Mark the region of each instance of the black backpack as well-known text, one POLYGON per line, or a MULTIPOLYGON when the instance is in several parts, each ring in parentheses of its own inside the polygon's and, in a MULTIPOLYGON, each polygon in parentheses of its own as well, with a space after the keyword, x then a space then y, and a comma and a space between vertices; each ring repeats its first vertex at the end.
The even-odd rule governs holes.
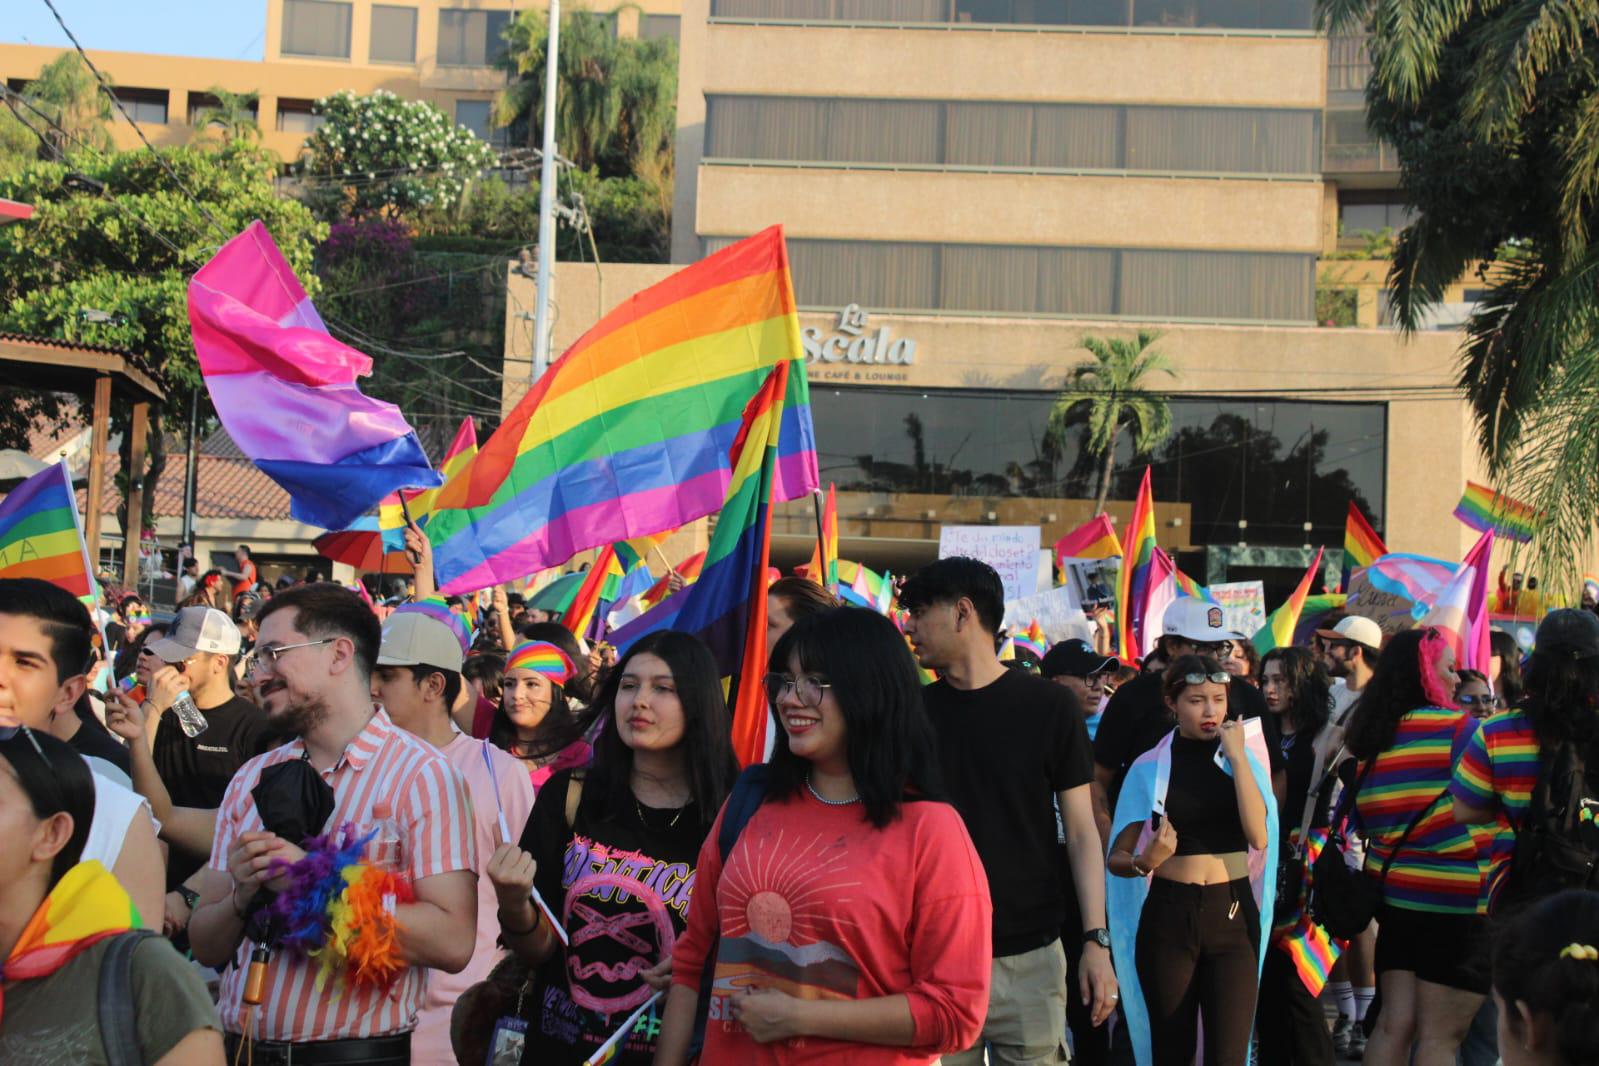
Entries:
POLYGON ((143 941, 157 934, 149 930, 130 930, 111 939, 102 960, 98 980, 97 1018, 103 1049, 108 1066, 141 1066, 144 1061, 137 1040, 136 1013, 131 984, 133 954, 143 941))
POLYGON ((1506 886, 1496 907, 1496 913, 1569 888, 1599 889, 1599 799, 1599 768, 1589 770, 1575 745, 1567 742, 1554 750, 1543 762, 1526 816, 1517 830, 1515 850, 1506 886))

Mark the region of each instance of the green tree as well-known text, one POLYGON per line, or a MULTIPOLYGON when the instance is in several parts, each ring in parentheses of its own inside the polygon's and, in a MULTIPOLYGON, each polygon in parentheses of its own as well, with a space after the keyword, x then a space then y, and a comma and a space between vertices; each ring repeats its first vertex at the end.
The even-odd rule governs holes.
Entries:
POLYGON ((1592 242, 1599 225, 1599 5, 1590 0, 1568 3, 1534 0, 1514 4, 1458 3, 1453 0, 1321 0, 1320 16, 1336 33, 1366 28, 1374 70, 1367 89, 1368 126, 1395 147, 1403 185, 1416 217, 1397 239, 1389 281, 1398 320, 1412 330, 1449 286, 1474 270, 1487 291, 1467 324, 1458 378, 1475 416, 1479 443, 1497 485, 1542 509, 1547 517, 1536 546, 1545 580, 1569 590, 1577 560, 1594 542, 1593 500, 1599 495, 1599 248, 1592 242))
POLYGON ((201 109, 195 116, 194 126, 208 136, 214 133, 224 145, 240 140, 251 141, 259 140, 261 133, 258 121, 259 91, 234 93, 215 85, 207 93, 217 102, 201 109))
POLYGON ((459 201, 470 183, 498 160, 494 151, 467 129, 456 125, 442 110, 429 102, 405 100, 384 89, 362 97, 345 90, 315 102, 315 111, 324 117, 324 123, 308 140, 299 171, 305 180, 304 197, 318 215, 329 222, 343 217, 392 216, 434 208, 446 210, 459 201))
POLYGON ((16 92, 6 91, 6 108, 0 116, 0 170, 13 170, 30 160, 54 158, 61 154, 83 150, 109 151, 113 145, 109 128, 114 106, 76 52, 65 52, 42 69, 38 77, 16 92))
MULTIPOLYGON (((37 211, 30 223, 0 227, 0 329, 123 348, 137 354, 167 390, 168 404, 154 413, 153 426, 186 432, 189 397, 201 385, 187 315, 187 280, 224 241, 261 218, 311 294, 318 288, 311 270, 313 247, 327 233, 301 203, 275 195, 276 159, 258 147, 238 142, 215 151, 196 146, 104 154, 83 151, 62 162, 36 162, 0 179, 0 197, 32 203, 37 211), (83 182, 65 183, 70 172, 103 186, 103 191, 81 191, 83 182), (108 322, 89 321, 85 312, 107 312, 108 322)), ((159 432, 151 434, 143 526, 151 525, 154 490, 165 463, 165 441, 159 432)), ((118 426, 125 424, 126 412, 117 412, 118 426)))
POLYGON ((1150 348, 1160 334, 1141 329, 1133 339, 1084 336, 1079 344, 1094 358, 1069 368, 1065 385, 1058 395, 1048 421, 1049 432, 1060 451, 1065 452, 1066 438, 1073 426, 1086 425, 1085 447, 1102 460, 1095 512, 1103 512, 1114 477, 1117 446, 1124 431, 1130 432, 1135 454, 1146 454, 1160 445, 1172 431, 1172 413, 1166 400, 1147 389, 1156 374, 1174 374, 1164 356, 1150 348))
MULTIPOLYGON (((559 48, 557 142, 560 153, 583 169, 597 168, 603 177, 636 175, 669 191, 677 83, 677 44, 667 39, 618 39, 608 18, 580 8, 563 12, 559 48)), ((506 29, 507 50, 502 62, 513 79, 500 95, 495 107, 495 122, 521 131, 529 148, 541 147, 548 26, 546 12, 526 9, 506 29)))

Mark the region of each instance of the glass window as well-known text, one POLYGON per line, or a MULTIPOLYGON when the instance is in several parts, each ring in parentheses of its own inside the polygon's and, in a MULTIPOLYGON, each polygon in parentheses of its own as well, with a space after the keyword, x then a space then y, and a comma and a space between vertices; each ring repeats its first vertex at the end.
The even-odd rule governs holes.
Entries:
POLYGON ((401 63, 410 64, 415 62, 417 20, 418 14, 416 8, 378 4, 372 7, 370 61, 376 63, 401 63))
POLYGON ((309 100, 301 100, 279 99, 276 122, 276 129, 281 132, 299 133, 308 135, 316 131, 324 123, 324 116, 314 113, 314 102, 309 100))
MULTIPOLYGON (((880 310, 1137 317, 1157 320, 1176 319, 1301 322, 1313 321, 1315 256, 1299 254, 1009 246, 837 240, 791 239, 788 244, 799 305, 812 308, 841 307, 852 302, 880 310)), ((707 238, 707 252, 721 249, 736 238, 707 238)))
POLYGON ((490 101, 470 100, 457 100, 455 107, 455 117, 457 125, 465 127, 470 130, 480 139, 486 142, 490 140, 491 134, 490 117, 491 105, 490 101))
POLYGON ((1314 174, 1319 173, 1320 113, 1309 110, 845 99, 715 96, 708 97, 707 158, 780 160, 791 162, 892 163, 938 166, 1132 170, 1252 174, 1314 174))
POLYGON ((675 42, 680 39, 680 29, 681 17, 677 15, 647 14, 642 15, 640 22, 640 36, 645 39, 669 38, 675 42))
POLYGON ((165 90, 144 89, 123 87, 115 87, 114 93, 117 100, 130 119, 137 124, 166 124, 168 120, 169 93, 165 90))
POLYGON ((1312 0, 712 0, 712 17, 829 21, 936 22, 979 25, 990 24, 1133 26, 1174 30, 1254 29, 1308 31, 1312 29, 1312 0))
MULTIPOLYGON (((1347 500, 1355 500, 1381 527, 1385 496, 1386 412, 1385 404, 1174 398, 1169 398, 1174 432, 1152 456, 1135 456, 1124 434, 1111 498, 1132 499, 1146 463, 1152 468, 1152 489, 1160 500, 1190 504, 1196 545, 1237 543, 1239 519, 1248 520, 1248 542, 1265 546, 1341 543, 1347 500)), ((1057 441, 1046 434, 1052 394, 813 385, 811 395, 821 467, 841 491, 1048 498, 1092 498, 1103 461, 1084 450, 1081 432, 1072 427, 1057 441)))
POLYGON ((1340 236, 1346 238, 1356 237, 1363 233, 1377 233, 1386 228, 1398 233, 1415 219, 1415 211, 1394 194, 1363 194, 1355 192, 1340 196, 1339 208, 1340 236))
POLYGON ((498 62, 505 49, 502 34, 509 21, 509 13, 502 11, 474 11, 455 9, 444 9, 439 12, 437 61, 440 65, 453 66, 488 67, 498 62))
MULTIPOLYGON (((220 107, 220 99, 208 93, 196 93, 190 92, 188 96, 188 104, 187 121, 190 126, 198 126, 204 111, 220 107)), ((250 103, 248 110, 252 119, 259 119, 259 101, 250 103)))
POLYGON ((351 3, 326 0, 284 0, 281 49, 282 54, 291 55, 349 59, 350 55, 352 8, 351 3))

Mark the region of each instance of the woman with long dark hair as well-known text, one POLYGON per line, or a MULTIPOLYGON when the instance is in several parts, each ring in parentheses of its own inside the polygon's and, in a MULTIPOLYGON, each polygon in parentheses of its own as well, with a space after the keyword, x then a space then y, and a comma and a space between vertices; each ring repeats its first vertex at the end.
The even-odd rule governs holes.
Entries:
MULTIPOLYGON (((692 635, 663 630, 638 640, 609 674, 594 704, 603 722, 588 772, 560 771, 541 789, 519 844, 499 848, 487 869, 498 895, 503 939, 524 961, 537 968, 534 988, 526 1000, 533 1010, 523 1062, 575 1066, 596 1051, 620 1021, 650 999, 645 973, 670 955, 686 924, 700 846, 737 773, 719 674, 710 651, 692 635), (565 948, 529 896, 533 887, 554 910, 570 944, 565 948)), ((653 1056, 659 1019, 653 1008, 624 1042, 616 1062, 644 1065, 653 1056)))
POLYGON ((528 769, 535 788, 541 787, 558 771, 585 765, 593 753, 584 736, 594 714, 576 712, 566 698, 565 687, 577 676, 573 660, 557 645, 542 641, 525 641, 510 652, 506 659, 502 685, 502 700, 489 726, 489 741, 520 759, 528 769))
POLYGON ((1308 648, 1288 647, 1267 651, 1261 666, 1261 689, 1269 713, 1276 717, 1287 777, 1286 798, 1279 824, 1280 870, 1271 944, 1262 968, 1257 1026, 1262 1061, 1287 1066, 1332 1066, 1334 1047, 1318 997, 1322 988, 1319 980, 1302 978, 1290 955, 1311 933, 1308 907, 1309 867, 1305 859, 1306 841, 1313 830, 1327 827, 1331 789, 1325 771, 1341 743, 1341 730, 1331 724, 1330 682, 1322 665, 1308 648))
POLYGON ((1352 788, 1354 824, 1367 843, 1365 871, 1379 886, 1376 968, 1382 1007, 1364 1059, 1375 1066, 1401 1066, 1414 1060, 1415 1066, 1453 1066, 1458 1049, 1486 993, 1484 921, 1479 911, 1482 882, 1476 840, 1452 815, 1448 791, 1454 758, 1469 738, 1475 721, 1455 706, 1455 653, 1440 631, 1430 627, 1398 633, 1389 640, 1373 676, 1350 715, 1344 744, 1359 762, 1352 788))
POLYGON ((700 853, 696 898, 686 936, 678 942, 657 1063, 670 1066, 686 1063, 697 1009, 707 1019, 702 1062, 742 1064, 848 1060, 851 1064, 924 1064, 976 1042, 986 1013, 991 964, 991 914, 986 877, 960 815, 936 798, 938 761, 914 662, 901 634, 886 618, 866 609, 842 608, 799 619, 777 644, 767 682, 782 727, 766 775, 766 796, 722 858, 719 821, 700 853), (709 1003, 699 1003, 702 971, 712 967, 709 1003))
POLYGON ((1245 722, 1228 716, 1228 686, 1241 683, 1209 656, 1183 655, 1172 662, 1161 679, 1164 700, 1176 719, 1176 728, 1132 765, 1118 797, 1108 861, 1113 949, 1122 964, 1123 1005, 1136 1057, 1147 1066, 1188 1066, 1193 1062, 1202 1021, 1205 1063, 1247 1063, 1265 940, 1271 911, 1276 854, 1276 809, 1263 739, 1250 751, 1245 722))
POLYGON ((1502 699, 1502 707, 1516 707, 1521 701, 1524 690, 1522 662, 1523 653, 1513 634, 1497 629, 1490 631, 1490 660, 1488 666, 1489 681, 1494 693, 1502 699))
POLYGON ((1499 1019, 1498 1046, 1504 1066, 1585 1066, 1599 1061, 1599 892, 1568 890, 1543 900, 1501 927, 1495 934, 1493 953, 1493 992, 1499 1019))

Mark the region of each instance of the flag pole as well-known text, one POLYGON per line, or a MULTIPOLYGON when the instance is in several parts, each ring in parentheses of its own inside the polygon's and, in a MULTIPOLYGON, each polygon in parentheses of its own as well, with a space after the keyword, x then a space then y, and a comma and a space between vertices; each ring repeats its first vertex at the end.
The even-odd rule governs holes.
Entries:
POLYGON ((556 191, 556 126, 560 13, 560 0, 549 0, 548 10, 543 132, 540 177, 540 199, 537 267, 538 271, 534 331, 534 352, 531 381, 538 381, 548 367, 550 354, 549 311, 553 274, 555 242, 554 199, 556 191))
POLYGON ((668 559, 661 550, 658 544, 652 543, 650 547, 659 557, 667 569, 668 575, 675 575, 677 572, 668 559))
POLYGON ((817 536, 817 557, 820 561, 823 571, 822 575, 815 575, 814 579, 826 590, 830 587, 828 582, 826 548, 825 544, 822 493, 819 487, 812 492, 813 511, 817 536))

